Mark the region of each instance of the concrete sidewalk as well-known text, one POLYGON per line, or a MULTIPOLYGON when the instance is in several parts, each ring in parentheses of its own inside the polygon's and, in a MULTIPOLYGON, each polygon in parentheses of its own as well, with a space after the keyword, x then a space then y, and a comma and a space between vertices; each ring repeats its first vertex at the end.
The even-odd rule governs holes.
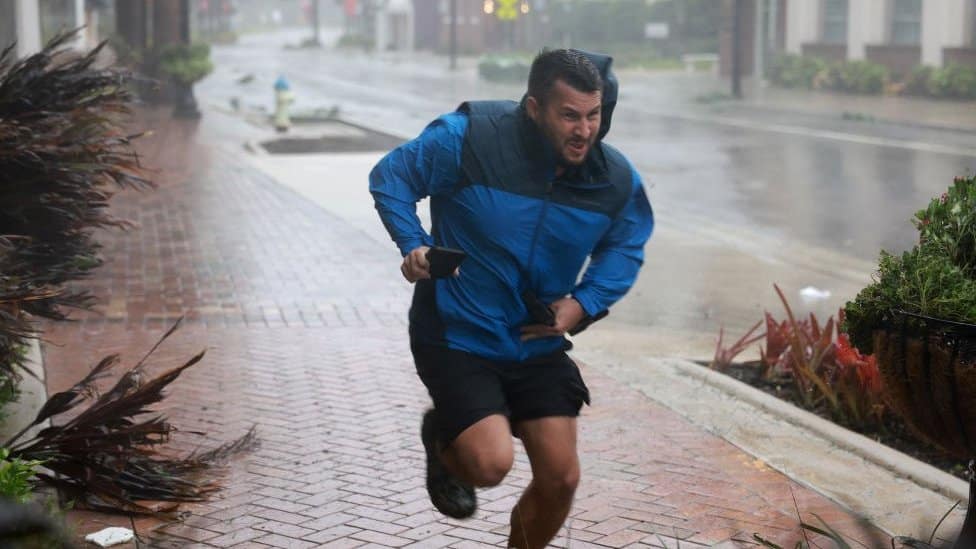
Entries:
MULTIPOLYGON (((104 355, 120 351, 125 365, 135 363, 175 319, 186 314, 189 321, 157 355, 160 369, 207 347, 207 357, 172 386, 164 408, 182 432, 172 444, 184 452, 230 440, 257 424, 262 447, 232 463, 223 475, 226 488, 210 502, 185 506, 186 520, 147 532, 154 547, 504 547, 509 512, 530 473, 523 453, 503 486, 480 492, 480 509, 473 521, 451 521, 433 511, 423 487, 423 450, 418 437, 419 417, 429 401, 409 359, 405 322, 411 288, 399 278, 396 250, 258 171, 220 144, 222 118, 210 112, 199 127, 171 120, 165 113, 145 118, 156 133, 142 144, 148 166, 161 169, 157 192, 121 194, 112 205, 118 216, 139 222, 138 230, 102 235, 108 264, 86 287, 104 300, 103 315, 85 315, 79 323, 50 326, 43 350, 50 393, 70 386, 104 355)), ((735 546, 731 539, 752 540, 753 532, 785 546, 799 539, 798 516, 811 521, 814 514, 869 546, 871 531, 847 510, 604 372, 582 365, 595 402, 581 416, 582 482, 572 514, 556 547, 662 547, 735 546)), ((126 518, 74 513, 79 535, 105 524, 128 525, 126 518)))
POLYGON ((746 108, 832 117, 838 120, 845 118, 874 122, 889 123, 931 129, 937 129, 969 133, 976 133, 976 101, 939 100, 919 97, 844 94, 835 92, 787 89, 770 85, 763 87, 750 84, 745 88, 745 97, 741 106, 746 108))

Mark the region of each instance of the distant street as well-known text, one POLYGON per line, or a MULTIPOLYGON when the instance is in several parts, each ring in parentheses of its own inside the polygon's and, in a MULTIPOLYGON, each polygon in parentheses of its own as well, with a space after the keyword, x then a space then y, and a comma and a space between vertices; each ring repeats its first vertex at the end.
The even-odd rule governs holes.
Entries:
MULTIPOLYGON (((867 283, 880 249, 899 251, 912 245, 915 232, 909 221, 914 211, 945 190, 954 176, 976 171, 976 134, 861 122, 829 118, 743 108, 725 101, 709 103, 703 99, 725 89, 723 82, 704 74, 623 72, 619 74, 622 93, 608 140, 627 154, 645 178, 659 227, 647 250, 647 266, 632 293, 605 320, 581 338, 588 346, 612 350, 622 355, 647 354, 701 357, 710 354, 720 325, 725 325, 733 339, 761 316, 764 308, 783 316, 771 284, 778 283, 799 309, 830 315, 867 283), (798 292, 806 285, 831 292, 830 298, 803 305, 798 292)), ((308 33, 293 31, 243 37, 237 45, 214 47, 215 73, 197 87, 201 102, 227 111, 235 97, 244 111, 272 107, 272 82, 281 74, 289 79, 296 97, 295 111, 338 108, 343 118, 402 136, 414 136, 428 121, 467 99, 520 97, 525 86, 490 84, 479 80, 473 59, 463 59, 459 71, 449 72, 446 59, 429 54, 369 56, 361 52, 287 49, 285 44, 296 44, 308 33)), ((341 181, 342 187, 363 190, 356 200, 368 202, 364 181, 341 181)), ((398 262, 391 244, 391 266, 398 262)))

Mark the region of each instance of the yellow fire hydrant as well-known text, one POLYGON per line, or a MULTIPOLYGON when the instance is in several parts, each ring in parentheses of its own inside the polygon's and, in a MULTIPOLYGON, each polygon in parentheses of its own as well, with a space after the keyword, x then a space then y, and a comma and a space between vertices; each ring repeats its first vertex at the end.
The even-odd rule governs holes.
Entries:
POLYGON ((291 125, 289 113, 289 105, 294 101, 294 97, 287 79, 283 76, 279 76, 274 84, 275 96, 274 127, 280 134, 288 131, 291 125))

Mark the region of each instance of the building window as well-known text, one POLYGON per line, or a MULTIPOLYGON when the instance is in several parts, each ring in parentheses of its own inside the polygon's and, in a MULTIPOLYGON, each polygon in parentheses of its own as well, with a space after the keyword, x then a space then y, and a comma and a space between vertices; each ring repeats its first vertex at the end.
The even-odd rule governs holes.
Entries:
POLYGON ((41 26, 41 37, 42 43, 46 43, 61 32, 73 30, 81 25, 76 19, 74 0, 40 0, 39 5, 39 11, 41 26))
POLYGON ((825 0, 823 6, 823 28, 822 41, 826 43, 839 44, 847 42, 848 26, 849 0, 825 0))
POLYGON ((891 43, 895 44, 914 45, 920 44, 921 40, 921 24, 922 0, 894 0, 892 7, 891 43))

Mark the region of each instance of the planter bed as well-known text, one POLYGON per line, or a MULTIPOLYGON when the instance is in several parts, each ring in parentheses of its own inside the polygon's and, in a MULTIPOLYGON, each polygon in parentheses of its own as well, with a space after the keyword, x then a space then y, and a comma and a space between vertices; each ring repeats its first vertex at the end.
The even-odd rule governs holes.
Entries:
MULTIPOLYGON (((865 432, 859 431, 862 435, 921 461, 963 480, 968 480, 967 462, 947 457, 937 449, 914 438, 906 425, 892 414, 886 418, 884 431, 865 432)), ((802 403, 795 393, 795 389, 788 380, 781 383, 770 382, 759 379, 759 362, 755 361, 735 363, 725 371, 715 370, 720 373, 747 384, 781 400, 803 409, 802 403)), ((807 410, 826 420, 833 422, 827 410, 822 407, 807 410)), ((708 368, 708 362, 696 362, 703 367, 708 368)), ((845 424, 840 426, 850 430, 845 424)))

